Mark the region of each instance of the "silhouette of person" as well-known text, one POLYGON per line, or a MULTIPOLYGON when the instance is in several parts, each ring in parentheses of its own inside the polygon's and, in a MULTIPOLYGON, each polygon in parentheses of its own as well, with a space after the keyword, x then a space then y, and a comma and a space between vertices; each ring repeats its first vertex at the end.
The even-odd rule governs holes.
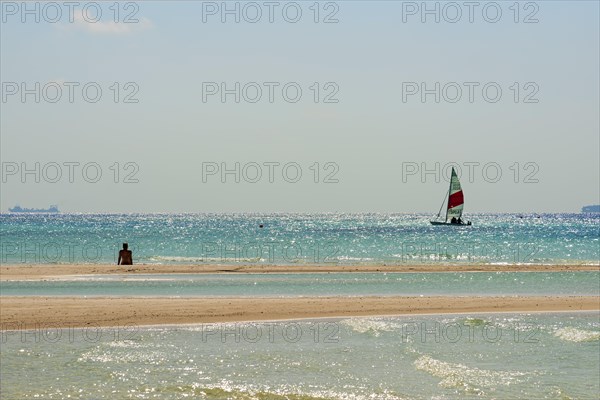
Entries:
POLYGON ((456 224, 457 222, 457 221, 456 217, 452 217, 451 222, 452 224, 456 224))
POLYGON ((132 251, 128 249, 128 243, 123 243, 123 249, 119 251, 118 261, 117 265, 133 265, 132 255, 132 251))

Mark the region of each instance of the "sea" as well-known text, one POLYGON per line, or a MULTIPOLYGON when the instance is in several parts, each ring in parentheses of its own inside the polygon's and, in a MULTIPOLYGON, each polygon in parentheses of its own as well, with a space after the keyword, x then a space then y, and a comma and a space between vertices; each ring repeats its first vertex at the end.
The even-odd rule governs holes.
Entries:
POLYGON ((118 252, 124 242, 128 243, 136 264, 342 264, 350 265, 361 264, 377 265, 446 263, 451 264, 598 264, 600 257, 600 213, 568 214, 471 214, 472 226, 433 226, 429 224, 430 215, 422 214, 5 214, 0 214, 1 261, 5 264, 33 263, 56 264, 89 263, 116 263, 118 252))
POLYGON ((464 399, 597 399, 600 392, 600 320, 597 312, 570 312, 566 313, 511 313, 349 318, 139 327, 131 325, 107 328, 54 327, 42 324, 38 328, 25 331, 2 330, 2 351, 0 396, 4 399, 464 399))
MULTIPOLYGON (((600 387, 600 312, 566 312, 521 312, 306 319, 297 320, 148 326, 127 325, 110 327, 55 326, 43 320, 33 328, 21 331, 17 323, 0 327, 0 399, 477 399, 599 399, 600 387)), ((599 214, 483 214, 471 216, 472 226, 433 227, 422 214, 270 214, 266 215, 138 214, 131 215, 85 214, 1 214, 2 264, 113 264, 123 242, 129 243, 136 264, 199 264, 358 265, 503 264, 598 265, 600 248, 599 214)), ((600 296, 600 271, 547 272, 416 272, 406 273, 362 273, 194 274, 79 275, 41 281, 1 281, 0 304, 3 296, 80 296, 191 297, 418 296, 485 296, 572 295, 600 296)))

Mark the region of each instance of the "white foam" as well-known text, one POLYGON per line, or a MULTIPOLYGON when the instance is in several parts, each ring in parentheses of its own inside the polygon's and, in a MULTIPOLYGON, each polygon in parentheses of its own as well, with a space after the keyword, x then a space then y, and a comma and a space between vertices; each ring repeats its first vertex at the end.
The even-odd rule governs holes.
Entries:
POLYGON ((600 331, 592 331, 580 329, 572 327, 568 327, 564 328, 561 328, 555 331, 554 335, 559 338, 566 341, 575 342, 587 342, 596 341, 600 340, 600 331))
POLYGON ((467 392, 481 395, 485 394, 483 388, 494 388, 500 385, 507 386, 519 382, 518 377, 524 376, 526 373, 509 371, 495 371, 485 370, 460 364, 441 361, 426 355, 423 355, 414 362, 416 369, 424 371, 442 379, 439 385, 443 387, 454 388, 460 388, 467 392))
POLYGON ((368 333, 378 338, 382 332, 392 332, 398 330, 402 328, 401 324, 378 318, 352 318, 341 321, 341 324, 346 325, 355 332, 362 333, 368 333))
POLYGON ((374 259, 375 258, 365 257, 359 257, 343 256, 339 256, 335 258, 339 261, 358 261, 362 262, 373 261, 374 259))

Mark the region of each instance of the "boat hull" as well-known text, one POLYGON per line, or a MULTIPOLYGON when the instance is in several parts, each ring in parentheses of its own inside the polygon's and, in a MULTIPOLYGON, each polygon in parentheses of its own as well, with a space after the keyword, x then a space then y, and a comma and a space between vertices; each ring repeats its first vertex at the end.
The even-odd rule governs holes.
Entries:
POLYGON ((453 223, 437 221, 431 221, 429 222, 433 225, 439 226, 437 225, 452 226, 470 226, 470 223, 465 224, 463 223, 453 223))

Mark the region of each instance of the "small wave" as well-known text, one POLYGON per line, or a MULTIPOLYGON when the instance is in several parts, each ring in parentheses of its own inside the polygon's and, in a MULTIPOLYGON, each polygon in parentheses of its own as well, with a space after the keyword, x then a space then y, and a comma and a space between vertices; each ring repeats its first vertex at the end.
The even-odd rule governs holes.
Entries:
POLYGON ((78 357, 77 361, 83 363, 95 363, 120 364, 135 363, 158 364, 166 361, 168 354, 161 350, 157 350, 155 345, 148 343, 142 343, 136 340, 123 340, 119 341, 101 342, 96 346, 84 352, 78 357))
POLYGON ((443 387, 452 388, 458 388, 462 389, 466 392, 481 395, 485 394, 482 388, 494 388, 500 385, 507 386, 516 383, 520 381, 518 377, 524 376, 526 373, 507 371, 495 371, 485 370, 467 366, 462 364, 451 363, 438 360, 426 355, 418 358, 414 363, 416 369, 424 371, 443 380, 438 384, 443 387))
POLYGON ((194 395, 202 398, 211 399, 215 398, 248 399, 298 400, 334 399, 347 400, 402 400, 403 398, 395 394, 384 390, 378 393, 365 394, 341 392, 336 390, 326 389, 321 390, 313 388, 307 392, 297 385, 283 385, 279 387, 260 387, 256 385, 236 384, 224 380, 217 384, 213 384, 195 385, 189 388, 194 395))
POLYGON ((359 257, 343 256, 339 256, 335 258, 335 259, 339 261, 349 261, 368 262, 376 260, 374 258, 366 257, 359 257))
POLYGON ((375 318, 352 318, 341 321, 341 324, 347 326, 355 332, 360 333, 367 333, 372 335, 378 338, 382 332, 392 332, 401 329, 401 324, 395 323, 388 320, 379 319, 375 318))
POLYGON ((575 342, 587 342, 596 341, 600 340, 600 332, 596 331, 592 331, 580 329, 572 327, 567 327, 565 328, 561 328, 555 331, 554 335, 559 338, 566 341, 575 342))
POLYGON ((552 392, 551 392, 555 399, 556 398, 562 400, 575 400, 575 398, 568 394, 563 388, 557 386, 553 388, 552 392))
POLYGON ((121 354, 119 353, 92 351, 82 354, 77 360, 79 362, 124 364, 133 363, 159 364, 167 361, 167 354, 160 352, 150 352, 145 350, 143 351, 135 351, 121 354))
POLYGON ((470 326, 474 326, 472 327, 479 326, 483 326, 488 324, 489 323, 485 320, 480 318, 467 318, 463 320, 463 325, 470 326))
POLYGON ((164 262, 187 263, 251 263, 266 262, 266 259, 262 258, 242 258, 208 257, 202 257, 194 256, 196 257, 174 256, 154 256, 148 258, 149 261, 156 262, 164 262))
POLYGON ((119 340, 117 341, 111 341, 106 344, 108 347, 133 349, 148 348, 152 347, 153 346, 147 344, 143 344, 136 340, 119 340))
POLYGON ((405 254, 392 254, 391 256, 395 259, 399 258, 404 261, 417 262, 423 262, 427 263, 432 262, 464 262, 483 263, 490 259, 487 257, 481 257, 475 256, 468 254, 450 254, 442 253, 420 254, 405 254))

